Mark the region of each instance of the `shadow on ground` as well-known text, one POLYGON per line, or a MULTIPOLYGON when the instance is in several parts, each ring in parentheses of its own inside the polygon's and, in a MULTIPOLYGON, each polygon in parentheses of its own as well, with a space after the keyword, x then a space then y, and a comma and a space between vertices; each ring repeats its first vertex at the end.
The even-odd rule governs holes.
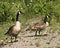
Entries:
POLYGON ((48 36, 48 34, 43 34, 45 35, 34 35, 22 36, 23 37, 41 37, 48 36))

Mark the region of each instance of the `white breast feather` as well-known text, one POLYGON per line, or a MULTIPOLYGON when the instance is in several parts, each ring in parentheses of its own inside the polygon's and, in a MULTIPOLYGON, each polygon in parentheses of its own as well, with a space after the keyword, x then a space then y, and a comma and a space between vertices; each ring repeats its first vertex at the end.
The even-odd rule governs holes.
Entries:
POLYGON ((15 27, 14 27, 16 31, 19 31, 21 28, 21 23, 18 21, 17 20, 15 27))
POLYGON ((49 26, 49 24, 50 23, 46 22, 46 26, 49 26))

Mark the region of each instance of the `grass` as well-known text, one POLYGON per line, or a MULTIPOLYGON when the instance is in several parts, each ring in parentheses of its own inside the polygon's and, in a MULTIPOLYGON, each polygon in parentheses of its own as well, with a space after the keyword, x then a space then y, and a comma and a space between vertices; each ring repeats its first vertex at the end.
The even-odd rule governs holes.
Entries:
MULTIPOLYGON (((12 22, 8 23, 10 22, 6 22, 2 24, 0 24, 0 40, 5 40, 7 36, 4 35, 7 31, 10 26, 16 22, 12 22)), ((23 18, 21 16, 20 20, 22 23, 22 30, 24 30, 24 28, 26 28, 28 24, 32 25, 37 22, 40 22, 41 18, 39 17, 35 17, 31 19, 28 19, 28 20, 25 18, 21 19, 23 18)), ((53 33, 54 32, 58 29, 59 29, 60 23, 55 23, 51 22, 54 23, 50 26, 52 26, 50 30, 51 32, 51 29, 53 33)), ((36 42, 37 46, 39 45, 37 44, 36 42)), ((23 33, 24 33, 25 32, 23 32, 23 33)))
POLYGON ((60 27, 60 23, 54 23, 51 25, 50 32, 51 33, 53 33, 60 29, 59 25, 60 27))
POLYGON ((0 25, 0 40, 6 40, 4 39, 8 36, 3 35, 6 33, 8 29, 11 25, 9 25, 13 23, 4 23, 0 25))

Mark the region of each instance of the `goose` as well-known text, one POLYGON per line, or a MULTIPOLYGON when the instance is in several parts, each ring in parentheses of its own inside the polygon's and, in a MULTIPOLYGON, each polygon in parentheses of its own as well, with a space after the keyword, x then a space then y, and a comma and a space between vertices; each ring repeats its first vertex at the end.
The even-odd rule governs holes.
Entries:
POLYGON ((11 37, 11 43, 12 41, 12 37, 15 37, 15 43, 17 40, 16 39, 18 34, 20 33, 21 29, 21 24, 18 19, 19 15, 23 13, 20 11, 18 11, 16 17, 16 21, 15 25, 12 25, 5 34, 6 35, 12 36, 11 37))
POLYGON ((35 23, 32 27, 31 25, 26 28, 26 31, 30 30, 35 31, 36 31, 35 34, 36 36, 38 31, 40 35, 41 30, 42 30, 49 26, 49 23, 47 19, 50 17, 46 15, 43 20, 44 21, 40 22, 35 23))

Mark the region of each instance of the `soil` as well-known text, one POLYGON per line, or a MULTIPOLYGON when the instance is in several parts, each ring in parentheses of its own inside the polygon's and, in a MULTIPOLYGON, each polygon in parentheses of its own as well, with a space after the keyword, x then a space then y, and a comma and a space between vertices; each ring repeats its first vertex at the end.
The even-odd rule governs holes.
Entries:
POLYGON ((8 43, 7 44, 7 45, 2 46, 4 47, 0 47, 1 48, 60 48, 60 37, 59 30, 55 31, 56 32, 51 33, 49 29, 51 28, 49 27, 44 30, 40 32, 42 33, 39 35, 39 33, 36 37, 35 35, 35 31, 23 31, 26 33, 20 33, 18 36, 18 42, 8 43))

